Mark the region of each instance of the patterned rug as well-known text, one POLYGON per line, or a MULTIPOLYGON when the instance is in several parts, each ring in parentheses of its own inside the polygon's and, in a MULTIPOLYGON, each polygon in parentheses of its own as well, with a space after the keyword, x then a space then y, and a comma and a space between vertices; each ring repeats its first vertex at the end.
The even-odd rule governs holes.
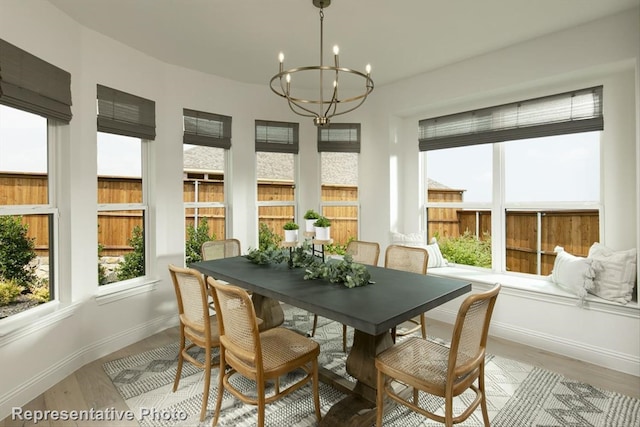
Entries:
MULTIPOLYGON (((558 374, 515 361, 495 356, 488 356, 485 371, 489 414, 492 427, 558 426, 640 427, 640 400, 567 379, 558 374)), ((178 390, 172 392, 177 363, 178 342, 166 346, 106 363, 104 369, 142 426, 211 426, 217 391, 217 368, 212 371, 207 415, 203 423, 198 422, 203 389, 203 371, 185 362, 178 390)), ((285 398, 266 406, 266 426, 315 426, 316 422, 309 387, 306 386, 285 398)), ((342 352, 342 325, 320 316, 315 338, 321 345, 320 365, 354 382, 356 381, 346 373, 346 354, 342 352)), ((255 426, 257 419, 257 409, 253 406, 243 404, 226 392, 223 401, 218 426, 255 426)), ((398 406, 386 415, 383 424, 396 427, 442 425, 398 406)), ((285 307, 285 326, 305 333, 310 330, 313 315, 297 308, 285 307)), ((346 396, 332 387, 320 382, 321 413, 326 413, 332 405, 346 396)), ((443 400, 420 393, 420 403, 434 411, 443 406, 443 400)), ((459 426, 483 426, 481 413, 479 408, 471 417, 459 426)), ((235 385, 247 391, 255 390, 254 383, 238 377, 235 385)), ((473 393, 466 393, 456 398, 455 407, 473 398, 473 393)), ((281 381, 282 386, 295 379, 296 373, 281 381)), ((352 342, 353 329, 349 328, 348 342, 352 342)))

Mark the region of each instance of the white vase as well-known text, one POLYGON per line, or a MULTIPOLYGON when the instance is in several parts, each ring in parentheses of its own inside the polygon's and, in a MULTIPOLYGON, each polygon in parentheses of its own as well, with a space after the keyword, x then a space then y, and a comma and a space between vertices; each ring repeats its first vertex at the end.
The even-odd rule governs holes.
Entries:
POLYGON ((318 240, 327 241, 325 240, 330 240, 330 228, 332 227, 315 227, 315 239, 318 240))
POLYGON ((295 230, 284 230, 285 238, 285 242, 297 242, 298 240, 298 231, 297 229, 295 230))
POLYGON ((317 219, 305 219, 305 231, 311 233, 315 232, 315 228, 314 224, 316 220, 317 219))

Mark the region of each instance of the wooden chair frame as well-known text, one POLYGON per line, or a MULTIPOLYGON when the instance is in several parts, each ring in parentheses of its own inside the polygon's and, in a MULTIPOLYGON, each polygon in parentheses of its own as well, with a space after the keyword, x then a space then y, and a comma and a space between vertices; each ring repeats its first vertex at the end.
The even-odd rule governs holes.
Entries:
POLYGON ((210 386, 211 369, 217 365, 212 359, 212 349, 220 345, 217 319, 215 315, 209 316, 209 293, 202 274, 194 269, 178 267, 174 265, 169 265, 169 269, 176 295, 180 322, 180 347, 178 357, 178 364, 173 389, 173 393, 177 390, 181 376, 184 359, 204 370, 205 379, 200 417, 200 422, 205 418, 210 386), (191 356, 188 351, 194 347, 199 347, 205 350, 205 356, 204 363, 191 356), (191 344, 186 345, 187 338, 191 344), (197 290, 191 289, 197 285, 197 290))
POLYGON ((377 369, 377 403, 376 426, 381 427, 385 396, 429 418, 442 423, 448 427, 466 420, 480 405, 485 426, 489 426, 484 377, 486 346, 491 317, 500 288, 499 284, 488 291, 469 296, 464 300, 459 309, 453 331, 450 348, 418 337, 411 337, 379 354, 376 358, 375 364, 377 369), (444 417, 419 406, 418 395, 419 390, 445 399, 444 417), (465 392, 468 388, 475 392, 475 398, 467 408, 456 417, 453 413, 453 398, 465 392), (393 386, 394 380, 413 389, 411 401, 398 394, 393 386), (477 379, 478 385, 474 384, 477 379))
MULTIPOLYGON (((389 245, 385 252, 385 267, 395 269, 426 275, 429 255, 427 250, 423 248, 398 245, 389 245), (397 253, 403 255, 400 259, 411 261, 408 263, 397 263, 396 258, 397 253)), ((409 335, 419 330, 423 338, 427 337, 425 313, 421 313, 418 320, 410 319, 408 322, 414 323, 416 326, 406 331, 398 332, 396 328, 392 328, 392 338, 395 343, 397 335, 402 336, 409 335)))
MULTIPOLYGON (((374 242, 361 241, 357 240, 352 240, 347 244, 346 253, 352 255, 353 261, 359 263, 367 265, 377 266, 380 252, 380 247, 378 243, 374 242), (359 248, 363 248, 367 251, 372 251, 374 257, 363 256, 359 254, 359 248)), ((343 342, 343 352, 346 352, 347 346, 347 326, 343 324, 343 336, 342 334, 343 342)), ((317 327, 318 315, 314 314, 311 336, 314 337, 317 327)))
POLYGON ((216 425, 219 417, 223 394, 226 389, 242 402, 258 406, 258 426, 263 427, 265 419, 265 405, 291 393, 308 383, 312 383, 315 412, 318 422, 321 420, 318 385, 318 364, 317 359, 320 350, 318 343, 290 330, 283 328, 275 328, 260 332, 255 310, 248 293, 239 287, 219 282, 210 277, 206 280, 214 290, 213 295, 219 318, 220 338, 220 365, 225 367, 219 376, 219 382, 214 419, 212 426, 216 425), (255 398, 244 394, 230 383, 230 377, 239 374, 256 382, 258 394, 255 398), (301 369, 306 373, 303 378, 281 391, 279 377, 297 369, 301 369), (265 391, 266 381, 275 381, 275 393, 267 397, 265 391))

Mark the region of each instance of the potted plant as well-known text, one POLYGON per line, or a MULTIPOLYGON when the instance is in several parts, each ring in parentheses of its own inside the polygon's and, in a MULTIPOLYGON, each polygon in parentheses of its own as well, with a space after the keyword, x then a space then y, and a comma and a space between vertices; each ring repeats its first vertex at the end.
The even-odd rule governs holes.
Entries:
POLYGON ((320 218, 320 215, 315 211, 311 209, 308 209, 304 216, 305 222, 305 230, 306 232, 311 233, 315 232, 314 225, 315 221, 320 218))
POLYGON ((330 227, 331 223, 329 219, 323 216, 319 217, 314 223, 315 235, 316 240, 320 240, 325 241, 330 240, 330 227))
POLYGON ((285 238, 285 242, 297 242, 298 240, 298 231, 299 227, 297 223, 292 222, 288 222, 283 226, 284 230, 285 238))

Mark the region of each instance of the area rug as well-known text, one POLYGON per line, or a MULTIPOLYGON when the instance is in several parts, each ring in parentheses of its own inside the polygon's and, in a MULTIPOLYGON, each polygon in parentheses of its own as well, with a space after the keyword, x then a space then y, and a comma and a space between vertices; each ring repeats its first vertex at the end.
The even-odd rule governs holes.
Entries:
MULTIPOLYGON (((485 371, 489 414, 492 427, 554 426, 561 427, 572 426, 629 427, 640 426, 640 400, 567 379, 555 373, 501 357, 489 355, 487 359, 485 371)), ((211 426, 217 392, 217 368, 212 371, 212 383, 205 420, 200 423, 199 418, 203 389, 203 371, 185 362, 178 390, 174 394, 172 390, 177 364, 178 342, 166 346, 106 363, 103 367, 141 426, 211 426)), ((266 426, 315 426, 316 422, 310 390, 308 386, 266 407, 266 426)), ((319 316, 319 326, 314 337, 321 345, 320 365, 350 381, 356 382, 346 371, 346 354, 342 352, 342 325, 319 316)), ((257 419, 257 409, 253 406, 243 404, 225 392, 218 426, 255 426, 257 419)), ((383 425, 396 427, 442 425, 398 406, 386 414, 383 425)), ((313 315, 297 308, 286 307, 284 326, 305 333, 310 330, 313 315)), ((319 383, 322 414, 346 395, 326 384, 319 383)), ((421 404, 433 410, 442 410, 443 400, 420 393, 421 404)), ((484 426, 479 408, 471 417, 459 426, 484 426)), ((250 381, 238 378, 235 385, 248 391, 256 389, 250 381)), ((471 392, 457 397, 454 405, 461 409, 462 403, 474 398, 471 392)), ((295 380, 297 373, 282 380, 282 384, 295 380)), ((348 328, 349 339, 351 343, 353 330, 348 328)))

